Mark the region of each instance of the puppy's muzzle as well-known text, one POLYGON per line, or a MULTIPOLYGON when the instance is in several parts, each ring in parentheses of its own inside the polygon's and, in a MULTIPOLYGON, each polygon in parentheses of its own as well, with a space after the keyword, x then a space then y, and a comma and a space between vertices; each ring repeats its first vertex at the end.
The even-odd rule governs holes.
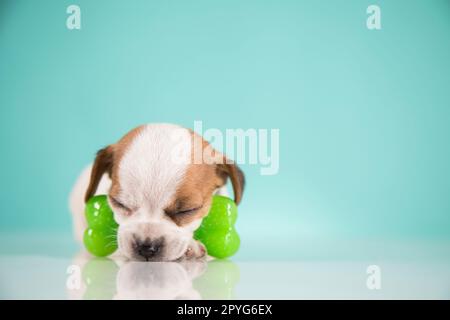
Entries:
POLYGON ((136 255, 141 257, 146 260, 150 260, 154 258, 156 258, 161 255, 162 250, 164 246, 164 240, 161 236, 161 238, 153 239, 147 238, 143 241, 138 240, 135 242, 134 249, 136 255))

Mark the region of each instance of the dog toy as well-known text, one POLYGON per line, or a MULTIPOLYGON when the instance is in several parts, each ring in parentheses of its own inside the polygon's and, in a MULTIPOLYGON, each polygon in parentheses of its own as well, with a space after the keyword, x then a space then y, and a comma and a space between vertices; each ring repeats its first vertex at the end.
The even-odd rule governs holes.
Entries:
POLYGON ((118 225, 114 219, 112 211, 108 204, 106 195, 100 195, 92 197, 86 204, 85 212, 88 228, 85 230, 83 239, 86 249, 92 254, 99 257, 104 257, 113 253, 117 248, 117 231, 118 225))
POLYGON ((204 244, 207 250, 208 255, 218 258, 226 258, 235 254, 239 248, 240 244, 240 238, 234 227, 234 225, 237 219, 237 207, 233 200, 227 197, 218 195, 214 195, 209 213, 203 220, 199 228, 194 233, 194 238, 204 244))
MULTIPOLYGON (((194 238, 205 245, 208 255, 221 259, 229 257, 236 253, 240 245, 240 238, 234 227, 237 217, 237 207, 233 200, 225 196, 214 195, 212 201, 211 208, 208 214, 202 221, 201 225, 194 233, 194 238)), ((106 195, 99 195, 91 198, 86 204, 85 211, 88 227, 85 231, 84 236, 84 243, 87 250, 92 254, 99 257, 104 257, 113 253, 117 248, 117 231, 118 225, 114 219, 113 212, 108 204, 106 195)))

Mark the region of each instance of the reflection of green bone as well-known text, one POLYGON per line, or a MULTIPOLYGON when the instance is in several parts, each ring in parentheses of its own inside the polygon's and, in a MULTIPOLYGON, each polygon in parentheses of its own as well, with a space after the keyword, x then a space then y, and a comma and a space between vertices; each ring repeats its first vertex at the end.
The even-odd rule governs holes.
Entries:
POLYGON ((231 256, 236 253, 240 245, 240 238, 234 227, 234 225, 237 219, 237 207, 233 200, 227 197, 216 195, 213 198, 211 208, 207 216, 203 220, 201 226, 194 232, 194 238, 202 242, 205 246, 209 255, 218 258, 226 258, 231 256))
MULTIPOLYGON (((231 256, 236 253, 240 245, 240 238, 234 227, 237 217, 237 208, 233 200, 227 197, 216 195, 213 196, 211 208, 208 214, 203 220, 201 226, 194 232, 194 238, 202 242, 205 246, 209 255, 218 258, 226 258, 231 256)), ((84 236, 84 242, 85 246, 90 253, 99 257, 104 257, 113 253, 117 248, 117 231, 118 225, 114 219, 113 212, 109 206, 106 195, 99 195, 91 198, 86 204, 85 211, 88 227, 85 231, 84 236)))
POLYGON ((194 280, 193 283, 194 289, 198 291, 203 299, 215 300, 216 299, 220 300, 225 299, 236 299, 235 290, 236 285, 239 281, 240 275, 239 266, 228 260, 213 260, 208 263, 207 268, 204 274, 194 280))
POLYGON ((116 264, 116 263, 109 259, 105 258, 95 258, 85 263, 87 264, 83 267, 82 274, 83 280, 86 286, 86 290, 83 296, 83 300, 109 300, 113 298, 116 293, 116 277, 119 269, 116 264))

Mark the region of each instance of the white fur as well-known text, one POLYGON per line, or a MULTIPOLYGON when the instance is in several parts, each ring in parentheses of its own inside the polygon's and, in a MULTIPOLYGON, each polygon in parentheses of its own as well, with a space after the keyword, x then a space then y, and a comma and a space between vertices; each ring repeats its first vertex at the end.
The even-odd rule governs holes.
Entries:
POLYGON ((161 220, 163 213, 163 208, 167 206, 172 199, 178 186, 186 172, 190 160, 191 136, 188 130, 175 125, 165 124, 152 124, 144 127, 137 137, 134 140, 121 161, 119 165, 119 179, 121 187, 123 191, 119 197, 120 201, 138 210, 131 218, 146 222, 161 220), (178 134, 179 139, 178 143, 183 144, 189 152, 185 152, 180 155, 185 158, 178 162, 173 161, 173 145, 172 140, 175 131, 185 133, 181 135, 178 134))
POLYGON ((164 238, 167 250, 164 255, 166 260, 173 260, 182 255, 186 250, 192 237, 192 230, 186 227, 181 228, 165 216, 164 210, 170 203, 187 170, 190 161, 191 143, 191 135, 188 130, 171 124, 151 124, 145 126, 135 138, 119 163, 118 173, 121 189, 118 200, 129 208, 133 208, 133 213, 129 216, 122 214, 115 214, 116 219, 120 226, 118 232, 118 243, 120 250, 128 256, 132 256, 132 238, 138 236, 142 242, 147 237, 151 239, 164 238), (174 149, 175 145, 182 145, 185 152, 181 152, 176 155, 182 159, 174 159, 174 149), (177 137, 176 144, 173 138, 177 137))

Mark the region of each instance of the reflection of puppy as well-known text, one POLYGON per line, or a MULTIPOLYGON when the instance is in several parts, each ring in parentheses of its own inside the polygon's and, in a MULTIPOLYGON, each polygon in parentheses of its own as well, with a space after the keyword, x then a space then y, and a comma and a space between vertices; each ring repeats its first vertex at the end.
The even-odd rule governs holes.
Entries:
POLYGON ((200 295, 193 287, 193 280, 202 275, 207 268, 207 262, 203 259, 182 259, 177 262, 141 262, 122 259, 114 259, 92 258, 84 251, 76 255, 70 266, 76 266, 79 271, 71 274, 72 278, 77 280, 79 287, 67 287, 68 298, 72 300, 87 299, 189 299, 201 299, 200 295))
POLYGON ((117 275, 117 293, 114 299, 201 299, 200 295, 192 286, 192 280, 200 275, 206 269, 206 262, 202 261, 185 261, 184 263, 174 262, 153 262, 149 263, 139 262, 129 262, 122 266, 117 275))
POLYGON ((212 148, 203 138, 188 129, 169 124, 150 124, 135 128, 116 143, 106 147, 98 152, 93 166, 84 171, 76 183, 71 195, 70 204, 73 213, 77 239, 81 239, 86 225, 83 213, 84 202, 95 194, 108 194, 108 201, 114 212, 115 219, 119 223, 118 236, 118 253, 130 259, 148 261, 172 261, 184 256, 191 257, 202 257, 205 253, 204 247, 198 242, 193 240, 193 232, 199 225, 202 219, 209 211, 213 193, 224 194, 227 177, 231 178, 236 204, 241 201, 244 185, 244 175, 238 167, 212 148))

